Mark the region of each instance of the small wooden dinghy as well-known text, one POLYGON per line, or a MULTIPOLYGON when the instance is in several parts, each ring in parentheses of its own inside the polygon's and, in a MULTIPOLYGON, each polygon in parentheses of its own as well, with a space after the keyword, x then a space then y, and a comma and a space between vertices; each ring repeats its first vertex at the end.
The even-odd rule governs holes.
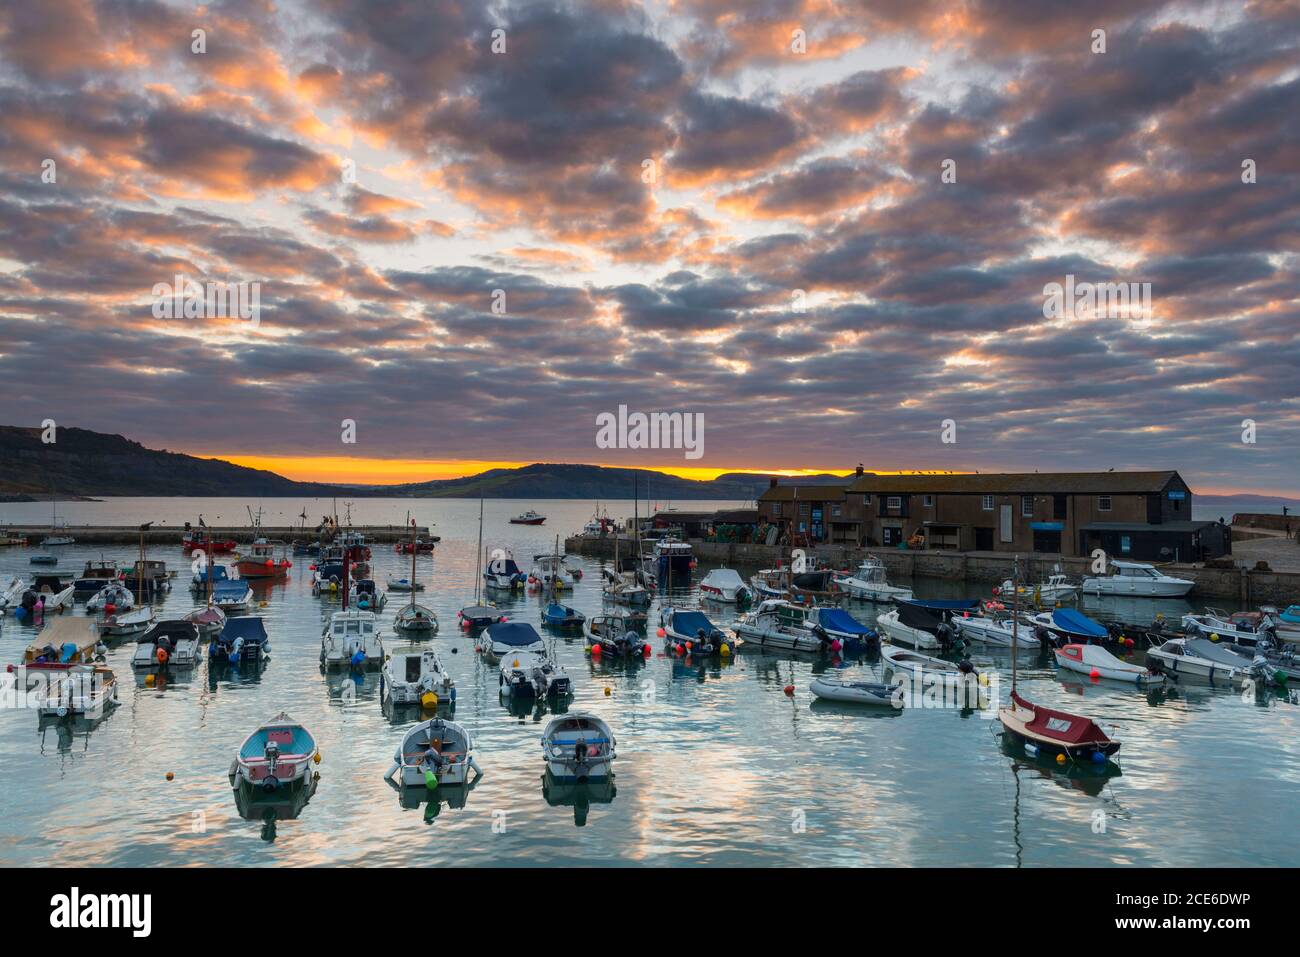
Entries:
POLYGON ((1146 668, 1123 661, 1099 646, 1073 643, 1054 650, 1059 665, 1064 669, 1081 673, 1097 679, 1103 678, 1135 685, 1140 688, 1162 686, 1167 682, 1164 675, 1146 668))
POLYGON ((817 698, 830 701, 901 708, 904 704, 904 696, 900 686, 876 682, 845 680, 819 675, 813 678, 810 684, 810 690, 817 698))
POLYGON ((423 787, 432 791, 440 786, 465 785, 469 779, 469 771, 473 771, 475 781, 482 773, 473 757, 473 743, 468 731, 458 723, 440 718, 433 718, 416 725, 407 732, 394 755, 394 762, 384 776, 390 781, 400 774, 397 780, 402 787, 423 787))
POLYGON ((394 628, 408 634, 431 636, 437 633, 439 626, 437 617, 433 610, 424 605, 413 602, 400 609, 394 620, 394 628))
POLYGON ((307 729, 283 711, 260 727, 245 740, 230 768, 229 775, 232 787, 246 783, 271 792, 280 787, 302 783, 310 778, 313 759, 318 761, 316 741, 307 729))

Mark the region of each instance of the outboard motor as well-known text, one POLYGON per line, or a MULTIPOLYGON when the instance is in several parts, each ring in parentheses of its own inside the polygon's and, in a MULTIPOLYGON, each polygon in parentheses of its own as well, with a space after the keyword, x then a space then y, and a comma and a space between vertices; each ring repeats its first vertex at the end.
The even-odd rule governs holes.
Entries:
POLYGON ((1054 643, 1053 636, 1050 630, 1041 625, 1035 625, 1033 634, 1043 647, 1051 647, 1054 643))

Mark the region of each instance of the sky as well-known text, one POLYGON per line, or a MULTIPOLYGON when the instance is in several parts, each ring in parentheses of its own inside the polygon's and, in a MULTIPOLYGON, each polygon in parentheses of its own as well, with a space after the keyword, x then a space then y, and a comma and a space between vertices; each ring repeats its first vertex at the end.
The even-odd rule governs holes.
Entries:
POLYGON ((203 5, 142 0, 46 0, 0 6, 0 424, 76 426, 324 481, 415 481, 540 460, 656 467, 699 476, 734 470, 934 469, 1003 471, 1177 468, 1197 491, 1300 492, 1300 3, 1022 0, 551 2, 234 0, 203 5), (619 410, 702 417, 702 448, 638 448, 635 432, 600 446, 596 418, 619 410), (167 316, 158 287, 177 278, 258 289, 257 321, 217 309, 167 316), (1071 281, 1149 290, 1149 309, 1047 309, 1050 284, 1071 281))

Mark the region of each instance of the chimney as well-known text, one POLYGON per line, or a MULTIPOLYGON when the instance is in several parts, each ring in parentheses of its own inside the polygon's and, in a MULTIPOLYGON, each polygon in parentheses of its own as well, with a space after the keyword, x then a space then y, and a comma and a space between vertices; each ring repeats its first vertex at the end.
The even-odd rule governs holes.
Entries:
POLYGON ((778 477, 772 476, 769 480, 770 483, 769 488, 776 488, 778 485, 778 477))
POLYGON ((856 476, 861 477, 864 473, 864 468, 863 464, 859 463, 856 468, 856 476))

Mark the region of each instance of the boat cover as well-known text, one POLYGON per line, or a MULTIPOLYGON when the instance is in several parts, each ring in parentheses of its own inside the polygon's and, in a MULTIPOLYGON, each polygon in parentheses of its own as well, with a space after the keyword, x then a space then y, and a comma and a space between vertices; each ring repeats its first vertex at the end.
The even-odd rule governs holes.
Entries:
POLYGON ((731 569, 717 568, 709 572, 702 584, 706 583, 721 588, 739 588, 744 587, 744 582, 738 573, 731 569))
MULTIPOLYGON (((224 565, 213 565, 212 570, 213 580, 214 584, 230 580, 227 567, 224 565)), ((208 569, 201 569, 193 575, 193 580, 197 583, 202 584, 206 583, 208 569)))
POLYGON ((1084 717, 1050 709, 1033 704, 1013 693, 1011 697, 1016 704, 1035 713, 1034 719, 1025 725, 1026 729, 1044 737, 1067 745, 1100 744, 1110 742, 1108 736, 1091 720, 1084 717))
POLYGON ((1110 634, 1106 629, 1090 618, 1072 609, 1061 608, 1053 611, 1052 616, 1053 624, 1065 631, 1075 634, 1095 638, 1106 638, 1110 634))
POLYGON ((238 638, 243 638, 246 644, 257 644, 266 641, 267 635, 262 618, 258 617, 242 616, 244 617, 231 617, 226 620, 220 635, 220 642, 224 644, 231 644, 238 638))
POLYGON ((900 600, 900 605, 904 601, 910 605, 938 611, 950 611, 973 610, 979 607, 981 599, 949 599, 945 600, 933 599, 913 599, 900 600))
POLYGON ((494 575, 515 575, 522 574, 521 570, 514 560, 508 559, 494 559, 488 563, 488 572, 494 575))
POLYGON ((25 651, 24 662, 31 663, 44 654, 50 660, 47 649, 52 652, 55 660, 66 661, 79 652, 83 658, 92 653, 98 642, 98 638, 91 620, 84 618, 60 618, 45 625, 25 651))
POLYGON ((249 591, 250 587, 247 582, 241 579, 221 581, 215 582, 213 588, 213 598, 220 598, 233 599, 242 597, 249 591))
POLYGON ((199 637, 197 628, 191 621, 183 620, 163 620, 156 624, 138 639, 138 643, 143 644, 156 643, 157 639, 166 636, 174 644, 180 640, 197 640, 199 637))
POLYGON ((923 604, 907 601, 898 601, 898 615, 900 623, 912 628, 928 632, 932 634, 943 624, 943 610, 930 608, 923 604))
POLYGON ((488 631, 488 636, 493 643, 516 647, 524 647, 537 643, 542 640, 535 628, 529 623, 508 621, 492 625, 488 631))
POLYGON ((703 613, 695 611, 678 611, 673 613, 671 623, 673 630, 680 634, 691 636, 697 635, 701 630, 707 635, 714 633, 717 629, 703 613))
POLYGON ((868 635, 873 634, 872 630, 859 622, 844 610, 836 608, 824 608, 817 611, 817 623, 826 629, 838 632, 859 635, 868 635))
POLYGON ((1251 667, 1252 659, 1231 650, 1222 644, 1206 638, 1187 639, 1183 648, 1190 654, 1228 667, 1243 668, 1251 667))

